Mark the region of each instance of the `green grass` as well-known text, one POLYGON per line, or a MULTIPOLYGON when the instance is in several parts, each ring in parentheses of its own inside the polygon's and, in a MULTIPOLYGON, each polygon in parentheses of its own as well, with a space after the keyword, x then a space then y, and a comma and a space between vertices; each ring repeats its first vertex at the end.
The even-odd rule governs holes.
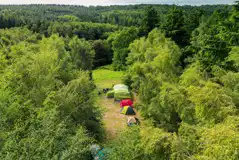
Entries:
POLYGON ((102 68, 103 69, 99 68, 101 69, 97 69, 93 71, 93 77, 94 81, 97 86, 97 87, 102 88, 111 88, 112 86, 112 85, 121 83, 121 79, 123 75, 123 72, 121 71, 114 71, 102 68))

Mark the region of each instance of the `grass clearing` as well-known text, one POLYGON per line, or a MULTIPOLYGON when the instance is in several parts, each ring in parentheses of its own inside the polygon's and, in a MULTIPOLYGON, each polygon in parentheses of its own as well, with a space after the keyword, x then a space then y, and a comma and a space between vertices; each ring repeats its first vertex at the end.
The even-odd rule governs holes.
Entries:
MULTIPOLYGON (((118 133, 127 126, 126 123, 127 118, 126 116, 119 113, 120 112, 120 108, 119 103, 113 101, 115 100, 111 99, 107 99, 105 95, 101 95, 98 99, 98 102, 104 111, 104 116, 103 120, 104 126, 106 133, 106 140, 110 140, 115 138, 117 134, 118 133)), ((115 84, 122 83, 121 79, 123 75, 123 72, 118 71, 114 71, 107 68, 100 68, 93 71, 93 78, 95 83, 99 89, 106 88, 110 88, 115 84)))
MULTIPOLYGON (((102 108, 104 112, 103 120, 104 126, 106 133, 106 140, 111 140, 115 138, 120 131, 124 130, 127 126, 127 118, 128 116, 121 114, 120 113, 120 105, 118 102, 114 102, 114 99, 110 99, 105 97, 107 96, 103 94, 98 97, 98 103, 102 108)), ((105 68, 108 66, 102 67, 93 71, 93 78, 95 83, 99 89, 106 88, 111 88, 113 84, 118 84, 122 83, 121 78, 122 80, 123 72, 121 71, 114 71, 109 68, 105 68)), ((136 114, 139 119, 140 117, 136 110, 136 114)))
POLYGON ((121 79, 123 75, 123 72, 119 71, 114 71, 106 69, 97 69, 93 71, 93 77, 94 81, 97 86, 97 87, 102 88, 111 88, 112 86, 112 85, 116 84, 121 83, 121 79))

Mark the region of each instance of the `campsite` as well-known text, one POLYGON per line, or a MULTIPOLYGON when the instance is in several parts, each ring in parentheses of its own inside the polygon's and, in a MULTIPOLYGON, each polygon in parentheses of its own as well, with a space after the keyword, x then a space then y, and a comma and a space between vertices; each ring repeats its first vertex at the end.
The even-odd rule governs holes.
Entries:
POLYGON ((91 0, 87 1, 73 0, 69 1, 63 0, 16 0, 0 0, 0 160, 239 160, 239 154, 239 2, 232 0, 208 0, 204 1, 188 0, 91 0))
MULTIPOLYGON (((104 110, 105 110, 103 123, 106 131, 106 139, 109 140, 116 137, 118 133, 127 127, 127 125, 128 117, 134 116, 140 116, 138 112, 135 110, 132 111, 136 114, 132 113, 131 115, 127 116, 126 113, 122 114, 121 113, 123 106, 128 106, 132 106, 133 104, 131 100, 127 103, 128 98, 125 103, 122 107, 121 102, 123 102, 119 100, 117 101, 114 97, 108 95, 107 93, 113 91, 115 87, 116 90, 120 90, 120 87, 123 87, 123 91, 124 89, 128 91, 128 87, 122 84, 121 85, 122 72, 113 71, 106 69, 98 69, 93 72, 93 75, 94 79, 97 86, 98 90, 102 91, 106 88, 110 88, 112 89, 107 91, 109 92, 104 93, 103 91, 101 95, 99 95, 99 100, 98 100, 104 110), (108 77, 109 74, 114 75, 116 75, 112 77, 108 77), (102 77, 102 72, 107 73, 103 75, 102 77)), ((134 99, 135 104, 136 103, 136 99, 134 99)), ((134 98, 132 97, 126 97, 129 98, 134 98)), ((124 95, 123 97, 120 98, 124 98, 124 95)), ((123 100, 125 99, 120 99, 123 100)))

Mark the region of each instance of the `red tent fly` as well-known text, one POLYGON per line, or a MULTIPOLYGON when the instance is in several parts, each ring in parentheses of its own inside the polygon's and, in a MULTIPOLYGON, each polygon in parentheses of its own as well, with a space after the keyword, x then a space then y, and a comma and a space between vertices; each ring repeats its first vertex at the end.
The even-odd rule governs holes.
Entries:
POLYGON ((133 102, 129 99, 124 99, 126 100, 121 100, 120 105, 121 108, 125 106, 129 106, 133 107, 133 102))

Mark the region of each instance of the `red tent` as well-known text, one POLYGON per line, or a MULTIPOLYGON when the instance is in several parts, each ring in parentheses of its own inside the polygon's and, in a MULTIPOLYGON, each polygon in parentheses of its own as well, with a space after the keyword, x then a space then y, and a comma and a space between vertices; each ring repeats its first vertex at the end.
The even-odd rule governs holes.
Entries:
POLYGON ((133 106, 133 102, 129 99, 124 99, 126 100, 121 100, 120 105, 120 107, 129 106, 133 107, 132 104, 133 106))

